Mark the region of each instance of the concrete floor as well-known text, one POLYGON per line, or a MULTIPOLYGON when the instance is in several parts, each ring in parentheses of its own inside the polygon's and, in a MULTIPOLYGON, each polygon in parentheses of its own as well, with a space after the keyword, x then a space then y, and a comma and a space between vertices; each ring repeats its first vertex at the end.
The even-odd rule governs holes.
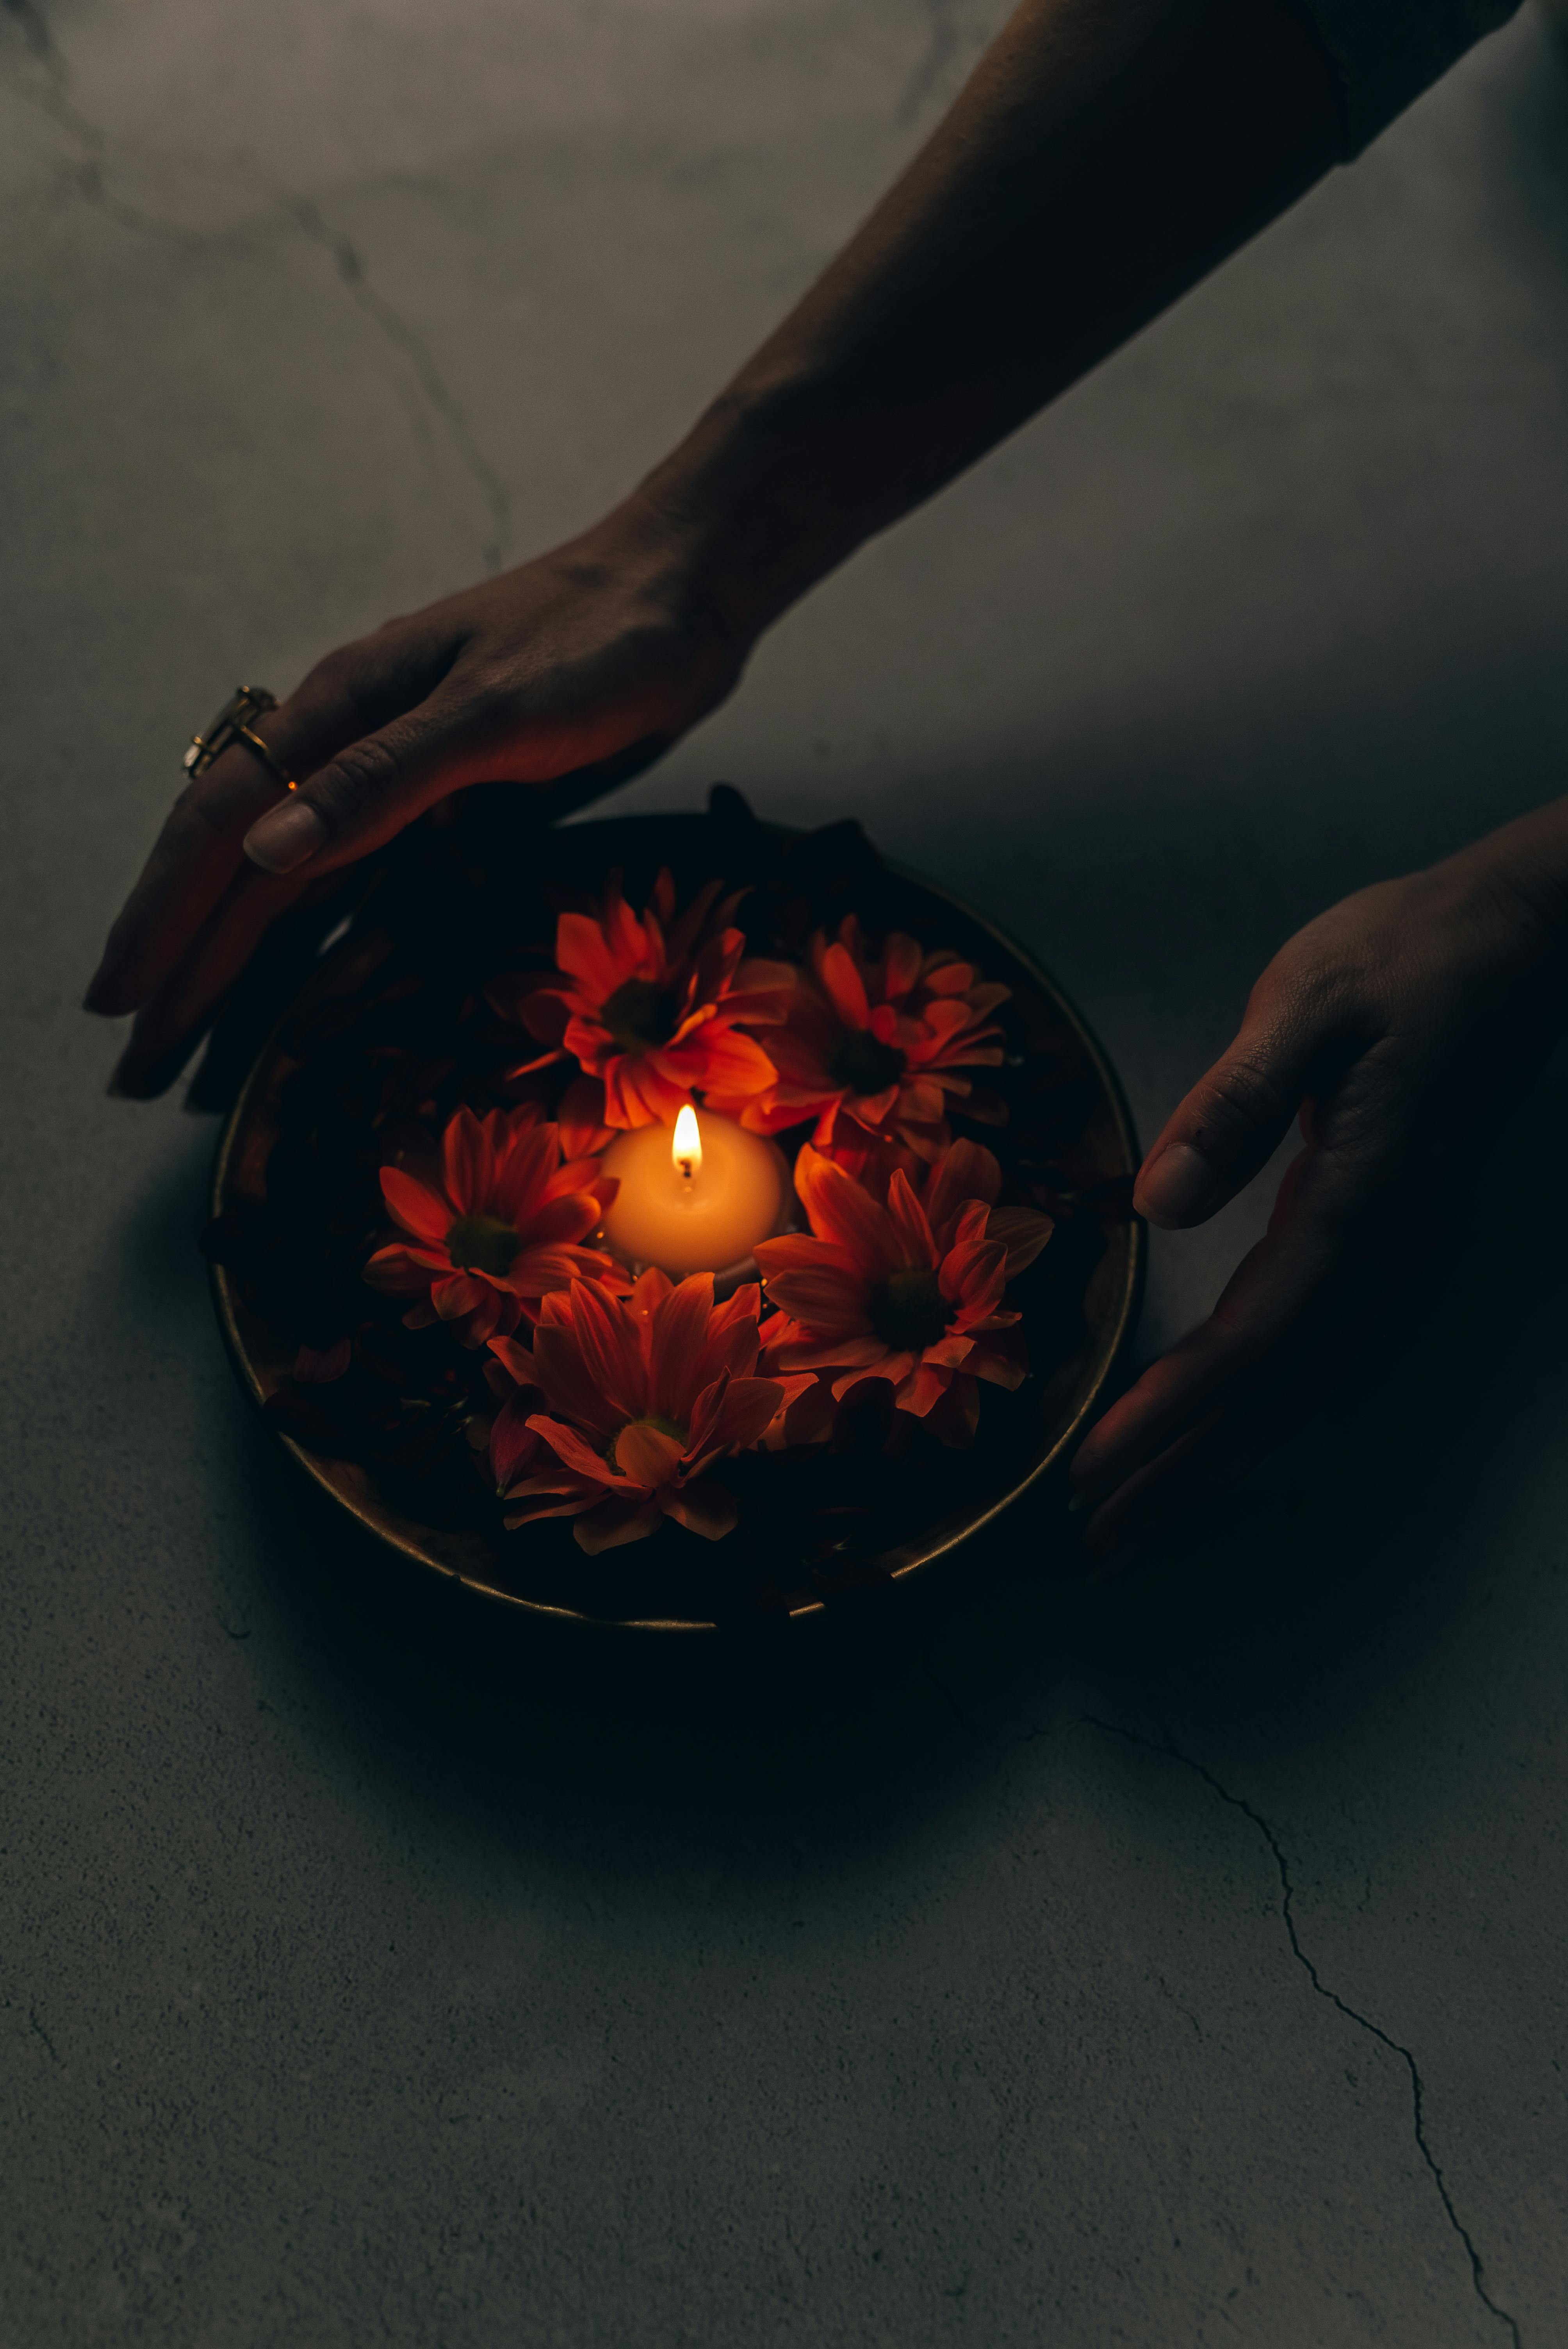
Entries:
MULTIPOLYGON (((899 1623, 772 1664, 557 1652, 447 1615, 315 1516, 231 1392, 195 1251, 211 1124, 103 1098, 115 1040, 76 1009, 103 930, 172 786, 182 741, 239 676, 285 685, 326 646, 568 531, 638 474, 832 248, 955 86, 994 11, 971 0, 408 1, 5 0, 0 11, 0 576, 5 1022, 4 1930, 4 2349, 394 2344, 394 2349, 888 2349, 1551 2344, 1568 2339, 1568 2024, 1562 1960, 1568 1801, 1568 1277, 1561 1239, 1568 1076, 1555 1071, 1471 1174, 1433 1278, 1324 1420, 1147 1587, 1087 1598, 1039 1510, 899 1623)), ((685 806, 724 773, 783 818, 859 812, 885 845, 970 894, 1054 964, 1116 1054, 1147 1130, 1215 1050, 1272 947, 1314 908, 1562 789, 1568 750, 1568 86, 1530 16, 1209 286, 779 628, 739 697, 624 802, 685 806)), ((1156 1253, 1145 1348, 1197 1312, 1264 1216, 1262 1197, 1156 1253)))

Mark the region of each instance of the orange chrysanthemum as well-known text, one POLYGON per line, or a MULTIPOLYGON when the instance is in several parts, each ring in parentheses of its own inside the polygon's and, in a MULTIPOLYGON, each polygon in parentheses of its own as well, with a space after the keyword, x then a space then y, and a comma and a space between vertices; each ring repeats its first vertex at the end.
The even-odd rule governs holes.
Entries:
POLYGON ((381 1169, 381 1188, 390 1215, 408 1238, 381 1248, 366 1266, 365 1279, 381 1291, 418 1299, 403 1319, 410 1329, 447 1321, 466 1344, 477 1347, 537 1311, 541 1299, 583 1278, 620 1283, 624 1279, 612 1257, 579 1245, 594 1229, 619 1186, 593 1159, 564 1160, 558 1126, 540 1122, 538 1108, 527 1106, 477 1118, 465 1106, 449 1122, 441 1143, 441 1174, 425 1180, 395 1166, 381 1169))
POLYGON ((774 1061, 744 1027, 777 1025, 784 1017, 796 976, 789 965, 744 957, 745 938, 732 922, 739 894, 717 904, 723 883, 709 882, 677 918, 673 877, 665 868, 641 916, 630 910, 616 872, 597 916, 569 912, 559 916, 556 944, 557 972, 542 983, 515 975, 494 981, 485 992, 493 1008, 553 1049, 511 1072, 519 1078, 565 1056, 573 1057, 598 1092, 590 1102, 579 1087, 572 1088, 573 1123, 586 1123, 595 1113, 610 1130, 671 1123, 694 1095, 719 1112, 736 1115, 775 1083, 774 1061))
POLYGON ((1000 1109, 986 1097, 975 1097, 966 1070, 1002 1062, 1001 1031, 990 1017, 1011 992, 1006 986, 982 981, 974 967, 948 950, 927 953, 907 934, 891 933, 878 957, 869 953, 856 916, 850 916, 832 942, 818 932, 810 947, 811 978, 802 976, 789 1007, 786 1025, 768 1041, 779 1074, 775 1087, 743 1112, 743 1123, 769 1133, 815 1117, 815 1145, 856 1164, 875 1140, 900 1142, 929 1163, 951 1139, 946 1120, 949 1099, 968 1100, 971 1113, 995 1123, 1000 1109))
POLYGON ((890 1381, 897 1407, 923 1418, 942 1405, 940 1431, 961 1441, 973 1433, 978 1410, 977 1378, 1016 1388, 1026 1368, 1016 1333, 1020 1315, 1003 1306, 1005 1285, 1038 1256, 1054 1228, 1050 1218, 1031 1208, 995 1206, 1002 1176, 995 1155, 977 1144, 954 1143, 931 1167, 919 1194, 902 1167, 892 1171, 882 1203, 842 1167, 806 1144, 799 1153, 794 1179, 813 1234, 759 1242, 755 1252, 776 1314, 764 1325, 765 1363, 785 1374, 809 1371, 826 1374, 835 1399, 867 1377, 890 1381))
POLYGON ((545 1299, 531 1349, 504 1337, 490 1343, 506 1400, 491 1432, 491 1465, 510 1510, 509 1528, 544 1516, 576 1516, 575 1541, 591 1554, 643 1537, 669 1517, 712 1540, 729 1532, 738 1519, 734 1497, 705 1474, 718 1460, 757 1443, 810 1378, 758 1377, 759 1296, 755 1283, 715 1306, 712 1274, 693 1275, 677 1284, 649 1269, 623 1299, 594 1284, 582 1283, 545 1299))

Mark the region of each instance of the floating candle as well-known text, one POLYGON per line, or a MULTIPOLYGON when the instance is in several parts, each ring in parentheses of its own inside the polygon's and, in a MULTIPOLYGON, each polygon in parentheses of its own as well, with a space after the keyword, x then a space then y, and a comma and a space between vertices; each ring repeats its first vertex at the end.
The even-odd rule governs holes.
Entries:
POLYGON ((728 1269, 748 1257, 756 1243, 778 1231, 789 1192, 788 1167, 776 1145, 728 1119, 705 1110, 700 1120, 690 1105, 681 1111, 676 1128, 653 1123, 620 1134, 601 1161, 605 1174, 617 1177, 621 1187, 603 1223, 605 1241, 624 1260, 635 1265, 652 1265, 678 1278, 695 1271, 728 1269))

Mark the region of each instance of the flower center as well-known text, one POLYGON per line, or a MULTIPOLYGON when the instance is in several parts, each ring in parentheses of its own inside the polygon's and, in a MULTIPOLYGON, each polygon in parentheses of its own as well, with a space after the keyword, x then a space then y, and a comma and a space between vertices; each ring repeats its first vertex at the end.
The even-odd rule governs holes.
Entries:
POLYGON ((682 1014, 682 993, 643 979, 624 981, 604 1002, 600 1015, 612 1038, 626 1050, 636 1051, 668 1042, 679 1026, 682 1014))
POLYGON ((868 1309, 873 1331, 896 1351, 918 1351, 939 1342, 948 1330, 950 1308, 941 1293, 936 1272, 911 1267, 872 1287, 868 1309))
POLYGON ((896 1047, 882 1042, 870 1030, 842 1030, 829 1063, 832 1080, 855 1096, 875 1096, 899 1081, 907 1068, 906 1055, 896 1047))
POLYGON ((460 1216, 447 1233, 446 1245, 452 1263, 462 1268, 502 1278, 510 1269, 523 1245, 516 1229, 494 1217, 477 1213, 460 1216))

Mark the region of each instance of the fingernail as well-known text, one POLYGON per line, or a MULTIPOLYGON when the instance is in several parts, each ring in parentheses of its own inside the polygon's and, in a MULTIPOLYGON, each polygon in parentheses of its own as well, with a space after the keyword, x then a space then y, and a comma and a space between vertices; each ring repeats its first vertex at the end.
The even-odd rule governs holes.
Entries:
POLYGON ((1147 1220, 1160 1226, 1180 1226, 1199 1219, 1220 1190, 1220 1178, 1211 1163, 1189 1144, 1174 1143, 1140 1174, 1134 1194, 1134 1208, 1147 1220))
POLYGON ((1091 1506, 1088 1495, 1083 1493, 1075 1493, 1068 1499, 1067 1509, 1068 1516, 1078 1515, 1091 1506))
POLYGON ((292 872, 319 851, 327 837, 326 827, 308 802, 291 798, 271 810, 253 825, 242 843, 245 854, 262 869, 279 875, 292 872))

